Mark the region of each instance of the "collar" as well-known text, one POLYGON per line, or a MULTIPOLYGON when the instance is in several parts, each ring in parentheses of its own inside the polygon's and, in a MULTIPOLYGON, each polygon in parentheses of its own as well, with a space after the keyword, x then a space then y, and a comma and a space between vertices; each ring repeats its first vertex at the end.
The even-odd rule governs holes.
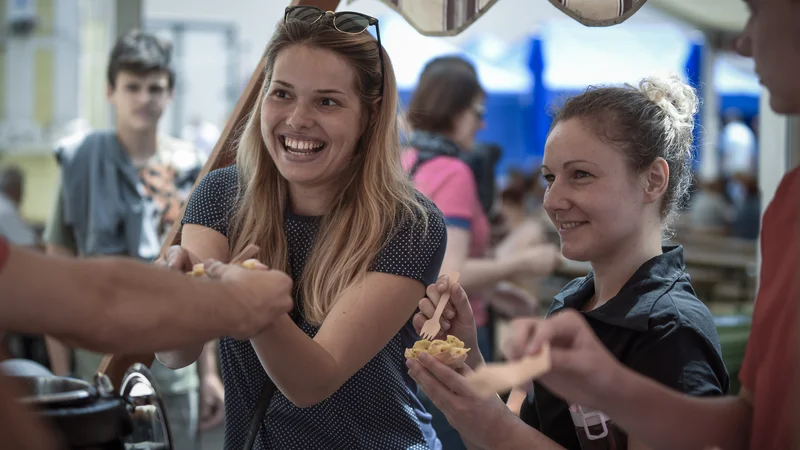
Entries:
MULTIPOLYGON (((679 278, 686 273, 682 245, 662 247, 663 253, 645 262, 623 286, 619 293, 599 308, 584 313, 587 318, 592 318, 610 325, 642 332, 649 330, 649 319, 656 301, 669 291, 679 278)), ((564 308, 580 309, 594 294, 594 275, 592 271, 585 277, 574 280, 555 296, 553 305, 548 316, 564 308)))
POLYGON ((439 156, 445 156, 458 157, 461 152, 457 144, 448 138, 440 134, 433 133, 422 131, 416 131, 409 137, 409 145, 415 148, 419 152, 439 156))

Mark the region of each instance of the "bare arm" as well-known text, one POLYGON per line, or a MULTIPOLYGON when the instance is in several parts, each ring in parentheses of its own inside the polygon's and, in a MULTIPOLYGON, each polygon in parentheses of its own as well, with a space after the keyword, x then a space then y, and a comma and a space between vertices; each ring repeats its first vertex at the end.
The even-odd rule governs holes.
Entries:
MULTIPOLYGON (((182 230, 181 245, 202 260, 209 258, 224 262, 229 262, 229 251, 227 237, 216 231, 199 225, 185 224, 182 230)), ((157 359, 166 366, 175 369, 185 367, 197 361, 203 352, 204 344, 194 343, 187 346, 170 351, 157 353, 157 359)))
POLYGON ((510 259, 504 260, 499 260, 491 258, 469 258, 470 235, 469 231, 459 227, 447 227, 448 238, 445 256, 440 273, 450 273, 456 271, 461 273, 460 281, 465 291, 469 292, 492 287, 498 282, 509 279, 514 273, 514 265, 510 259))
POLYGON ((670 449, 703 450, 710 447, 717 447, 727 450, 748 449, 752 417, 752 395, 743 388, 739 396, 731 396, 708 398, 688 396, 666 388, 654 381, 624 368, 624 381, 620 380, 618 384, 627 388, 613 392, 614 397, 603 401, 603 410, 632 436, 634 436, 653 449, 670 449), (658 420, 653 420, 657 410, 658 420))
POLYGON ((312 406, 329 397, 383 348, 414 312, 419 299, 424 295, 424 286, 417 281, 404 277, 375 272, 369 272, 364 280, 352 286, 343 293, 325 320, 316 336, 312 339, 293 323, 288 315, 278 320, 274 327, 251 341, 262 364, 282 393, 298 407, 312 406))
POLYGON ((70 344, 98 352, 115 353, 145 353, 205 341, 232 331, 228 328, 238 323, 247 326, 245 308, 233 308, 218 299, 232 297, 234 293, 230 286, 215 281, 194 279, 175 272, 120 258, 100 258, 84 260, 48 257, 35 252, 11 246, 9 259, 0 275, 0 328, 31 334, 45 333, 70 344), (22 298, 26 301, 13 301, 22 298))

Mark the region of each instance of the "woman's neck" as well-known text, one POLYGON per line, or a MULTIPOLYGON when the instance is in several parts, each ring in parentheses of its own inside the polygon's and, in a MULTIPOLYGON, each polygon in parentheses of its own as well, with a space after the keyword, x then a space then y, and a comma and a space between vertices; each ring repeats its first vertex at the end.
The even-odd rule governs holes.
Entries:
POLYGON ((289 192, 289 207, 293 213, 302 216, 324 216, 330 209, 330 204, 333 197, 332 193, 334 190, 329 186, 306 186, 290 184, 288 188, 289 192))
POLYGON ((656 235, 648 233, 648 236, 643 236, 617 247, 618 251, 601 261, 592 261, 591 263, 594 274, 595 295, 592 300, 587 306, 588 310, 595 309, 601 306, 617 295, 624 285, 643 264, 653 258, 663 253, 661 243, 660 228, 656 235))

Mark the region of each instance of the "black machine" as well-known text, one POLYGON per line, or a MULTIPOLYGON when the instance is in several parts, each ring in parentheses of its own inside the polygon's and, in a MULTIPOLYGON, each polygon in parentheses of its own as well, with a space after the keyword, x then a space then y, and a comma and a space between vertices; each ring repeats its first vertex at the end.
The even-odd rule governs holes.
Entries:
POLYGON ((171 438, 163 402, 149 369, 141 364, 135 364, 125 374, 118 394, 106 375, 98 374, 91 383, 72 378, 52 376, 44 377, 15 377, 28 389, 19 401, 32 407, 39 412, 40 416, 51 423, 60 436, 66 450, 172 450, 171 438))

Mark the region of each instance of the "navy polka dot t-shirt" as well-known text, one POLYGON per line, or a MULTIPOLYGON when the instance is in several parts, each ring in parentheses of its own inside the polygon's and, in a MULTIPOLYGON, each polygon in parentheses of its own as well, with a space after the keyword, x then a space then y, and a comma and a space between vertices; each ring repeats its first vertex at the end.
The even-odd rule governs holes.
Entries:
MULTIPOLYGON (((394 450, 439 449, 440 444, 431 425, 431 417, 416 398, 417 388, 406 372, 404 350, 418 339, 410 320, 397 332, 384 348, 330 397, 313 407, 297 408, 278 389, 274 394, 254 445, 255 449, 307 450, 368 449, 394 450)), ((268 378, 250 342, 223 336, 220 341, 221 363, 225 394, 226 427, 224 449, 241 450, 254 413, 259 396, 268 378)), ((372 270, 409 277, 427 286, 436 280, 444 255, 446 243, 446 230, 442 214, 433 203, 420 194, 419 198, 429 212, 427 235, 420 224, 413 226, 408 222, 395 232, 373 262, 372 270)), ((183 222, 205 226, 226 235, 239 188, 236 166, 211 171, 198 185, 188 203, 183 222)), ((292 274, 301 274, 316 237, 318 218, 298 216, 288 210, 283 214, 292 274)), ((300 318, 298 324, 307 335, 313 338, 319 329, 300 318)), ((295 302, 298 308, 300 303, 295 289, 295 302)), ((293 275, 297 287, 297 275, 293 275)))

